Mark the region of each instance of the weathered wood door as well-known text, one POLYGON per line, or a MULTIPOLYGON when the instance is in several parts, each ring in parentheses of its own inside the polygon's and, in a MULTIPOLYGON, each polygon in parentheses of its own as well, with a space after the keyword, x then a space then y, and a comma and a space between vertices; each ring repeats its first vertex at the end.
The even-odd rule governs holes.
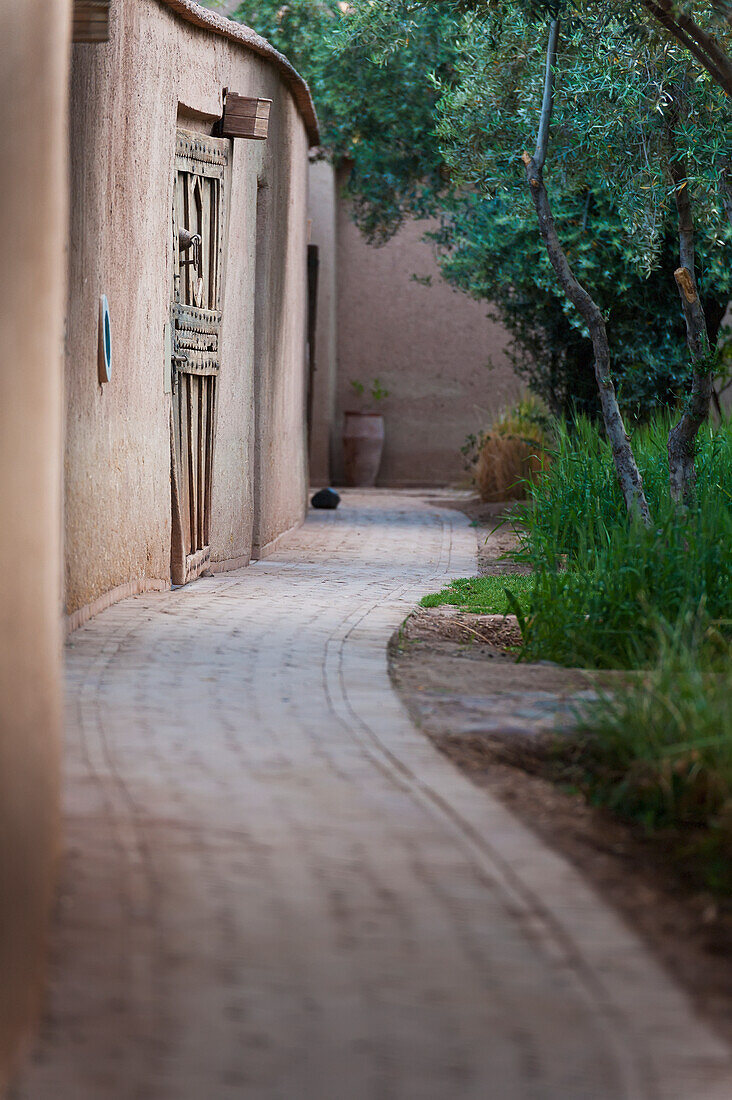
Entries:
POLYGON ((173 213, 174 271, 171 328, 172 421, 171 428, 172 531, 171 574, 173 584, 184 584, 203 573, 209 567, 211 510, 221 323, 222 279, 225 227, 224 191, 228 180, 229 142, 182 130, 177 133, 173 213))

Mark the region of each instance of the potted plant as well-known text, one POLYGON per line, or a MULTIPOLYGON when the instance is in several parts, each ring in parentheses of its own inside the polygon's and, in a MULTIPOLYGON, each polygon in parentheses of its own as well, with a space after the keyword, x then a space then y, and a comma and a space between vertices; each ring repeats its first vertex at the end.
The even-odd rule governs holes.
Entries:
MULTIPOLYGON (((373 486, 376 481, 382 457, 384 441, 384 416, 377 412, 370 409, 362 411, 347 410, 344 415, 343 440, 344 474, 345 483, 350 486, 361 487, 373 486)), ((390 395, 377 378, 368 386, 357 380, 352 380, 350 384, 355 394, 360 398, 378 404, 390 395)))

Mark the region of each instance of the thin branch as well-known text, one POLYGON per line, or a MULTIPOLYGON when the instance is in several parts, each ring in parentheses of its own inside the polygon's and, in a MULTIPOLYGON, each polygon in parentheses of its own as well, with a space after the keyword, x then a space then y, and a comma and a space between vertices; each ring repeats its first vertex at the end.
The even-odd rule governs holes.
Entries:
POLYGON ((669 166, 670 174, 674 185, 675 201, 677 209, 678 219, 679 252, 680 266, 689 273, 693 282, 695 282, 695 242, 694 227, 691 203, 689 192, 689 183, 684 161, 678 161, 669 160, 669 166))
POLYGON ((645 7, 664 28, 686 49, 692 54, 722 88, 730 94, 729 83, 729 75, 725 75, 722 71, 695 41, 653 0, 644 0, 645 7))
POLYGON ((709 73, 715 81, 728 95, 732 97, 732 61, 707 33, 703 31, 687 16, 674 18, 668 10, 668 0, 643 0, 644 7, 681 45, 688 50, 709 73))
POLYGON ((559 20, 555 18, 551 20, 548 42, 544 88, 539 128, 537 136, 536 148, 533 159, 537 169, 541 170, 545 163, 553 108, 554 90, 554 68, 556 60, 559 31, 559 20))
POLYGON ((671 0, 655 0, 656 5, 662 9, 685 33, 689 35, 706 54, 715 65, 724 71, 727 66, 732 67, 732 61, 714 38, 697 23, 682 9, 675 10, 671 0))

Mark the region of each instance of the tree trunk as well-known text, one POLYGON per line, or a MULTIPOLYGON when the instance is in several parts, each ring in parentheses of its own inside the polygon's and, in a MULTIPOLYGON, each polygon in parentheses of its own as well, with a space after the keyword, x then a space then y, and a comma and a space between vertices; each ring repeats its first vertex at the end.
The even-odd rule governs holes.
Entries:
POLYGON ((697 289, 695 279, 695 243, 691 199, 685 164, 671 157, 668 162, 675 189, 675 198, 678 214, 680 267, 673 273, 679 290, 687 331, 687 340, 692 362, 692 389, 680 420, 669 433, 668 451, 671 497, 677 501, 690 502, 694 495, 696 478, 694 454, 696 437, 701 426, 708 417, 712 390, 712 360, 704 310, 697 289))
POLYGON ((560 286, 589 328, 594 352, 594 369, 606 433, 611 446, 616 471, 628 512, 639 516, 646 525, 650 525, 650 515, 640 476, 618 404, 613 383, 610 376, 610 352, 604 320, 598 306, 575 277, 559 240, 543 175, 553 103, 553 77, 560 21, 553 19, 550 26, 544 94, 536 150, 533 157, 527 153, 523 155, 530 192, 536 209, 541 234, 560 286))

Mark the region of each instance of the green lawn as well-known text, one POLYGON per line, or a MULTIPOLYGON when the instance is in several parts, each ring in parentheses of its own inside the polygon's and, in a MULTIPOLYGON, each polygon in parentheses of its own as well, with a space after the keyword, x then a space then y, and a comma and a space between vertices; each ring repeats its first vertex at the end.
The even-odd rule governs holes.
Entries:
POLYGON ((516 600, 524 613, 527 611, 534 583, 534 577, 512 574, 510 575, 464 578, 454 581, 440 592, 425 596, 420 602, 422 607, 431 608, 443 605, 452 605, 469 612, 481 614, 505 614, 514 612, 514 607, 510 605, 507 595, 507 589, 516 600))

